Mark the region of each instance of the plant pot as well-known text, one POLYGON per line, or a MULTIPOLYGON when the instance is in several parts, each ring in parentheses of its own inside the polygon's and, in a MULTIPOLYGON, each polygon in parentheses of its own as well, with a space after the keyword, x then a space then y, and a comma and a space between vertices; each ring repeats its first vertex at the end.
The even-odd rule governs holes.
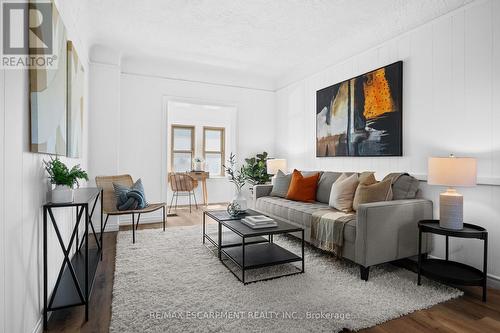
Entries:
POLYGON ((241 211, 246 211, 248 207, 247 204, 247 200, 242 191, 238 191, 234 198, 232 199, 232 203, 234 204, 238 204, 240 208, 241 211))
POLYGON ((56 185, 55 190, 54 188, 51 192, 51 202, 54 203, 66 203, 73 202, 74 196, 74 192, 72 188, 68 186, 62 185, 56 185))

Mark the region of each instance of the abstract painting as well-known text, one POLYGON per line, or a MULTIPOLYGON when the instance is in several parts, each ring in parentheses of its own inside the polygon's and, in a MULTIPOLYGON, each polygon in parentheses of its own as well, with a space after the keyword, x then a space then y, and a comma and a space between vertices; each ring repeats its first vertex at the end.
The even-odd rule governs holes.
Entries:
POLYGON ((316 157, 353 156, 402 156, 402 77, 403 63, 400 61, 317 91, 316 98, 317 103, 316 114, 316 157))
POLYGON ((67 54, 66 31, 60 16, 57 11, 56 7, 52 6, 53 43, 54 51, 57 56, 57 66, 54 68, 35 68, 29 70, 30 82, 31 146, 30 148, 32 152, 60 155, 66 155, 67 151, 67 54))
POLYGON ((67 50, 68 48, 68 109, 67 138, 68 142, 67 149, 67 157, 77 158, 81 157, 82 130, 83 122, 84 92, 84 70, 72 41, 68 41, 67 50))

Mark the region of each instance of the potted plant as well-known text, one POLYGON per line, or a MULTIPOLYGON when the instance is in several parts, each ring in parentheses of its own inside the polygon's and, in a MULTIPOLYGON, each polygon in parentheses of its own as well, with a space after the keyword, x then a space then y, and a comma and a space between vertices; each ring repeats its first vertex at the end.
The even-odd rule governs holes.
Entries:
POLYGON ((250 188, 253 189, 253 185, 263 184, 270 182, 271 176, 267 172, 266 162, 268 157, 268 152, 262 152, 264 153, 258 154, 254 157, 249 158, 245 159, 246 164, 242 167, 243 173, 244 173, 249 184, 252 185, 250 188))
POLYGON ((195 157, 193 160, 193 171, 203 171, 203 165, 204 161, 203 159, 199 157, 195 157))
POLYGON ((51 158, 50 161, 43 161, 50 180, 52 184, 55 184, 55 188, 51 192, 51 201, 54 203, 64 203, 73 201, 73 189, 75 185, 79 186, 78 180, 82 179, 88 181, 88 174, 77 165, 69 169, 62 161, 57 158, 51 158))
POLYGON ((247 201, 245 197, 242 192, 242 189, 245 184, 247 180, 242 167, 238 170, 236 166, 236 158, 235 154, 231 153, 228 160, 229 166, 223 165, 225 171, 228 176, 230 182, 234 184, 236 188, 236 194, 231 203, 238 205, 241 211, 245 211, 247 208, 247 201))

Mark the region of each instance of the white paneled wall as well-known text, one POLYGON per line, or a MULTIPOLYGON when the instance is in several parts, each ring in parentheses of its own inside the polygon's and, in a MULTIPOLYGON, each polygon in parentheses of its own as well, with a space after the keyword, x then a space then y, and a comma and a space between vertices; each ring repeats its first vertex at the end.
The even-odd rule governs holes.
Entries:
MULTIPOLYGON (((0 95, 2 103, 1 131, 2 135, 0 175, 1 188, 0 197, 0 232, 0 292, 2 296, 0 303, 0 332, 32 332, 35 328, 39 330, 43 302, 42 293, 43 289, 42 214, 42 206, 45 201, 48 188, 47 178, 41 162, 49 156, 29 153, 29 117, 28 76, 27 71, 11 70, 1 72, 2 88, 0 95)), ((56 279, 63 256, 53 229, 49 223, 48 234, 48 265, 49 293, 56 279)), ((68 243, 75 221, 73 209, 59 209, 54 212, 64 239, 68 243)), ((87 168, 86 158, 81 159, 64 159, 63 161, 71 166, 78 163, 87 168)), ((83 143, 83 150, 86 157, 87 144, 83 143)), ((87 123, 86 116, 83 124, 87 123)))
MULTIPOLYGON (((41 331, 41 319, 43 300, 42 206, 45 201, 48 188, 47 177, 42 165, 42 159, 48 159, 47 155, 29 153, 30 127, 30 119, 28 82, 28 72, 24 70, 0 70, 0 333, 11 333, 41 331)), ((63 256, 53 229, 49 225, 48 232, 48 267, 49 293, 53 288, 63 256)), ((70 14, 66 12, 62 2, 56 2, 68 30, 68 36, 76 45, 85 70, 88 76, 87 50, 77 35, 70 14)), ((54 210, 63 238, 67 243, 75 222, 74 211, 70 209, 54 210)), ((69 165, 81 164, 86 170, 87 164, 88 113, 85 109, 83 122, 82 147, 82 159, 62 159, 69 165)), ((88 101, 88 94, 84 100, 88 101)))
POLYGON ((24 252, 23 246, 22 199, 22 188, 23 184, 22 171, 23 140, 22 136, 23 128, 23 113, 28 112, 27 105, 27 79, 23 78, 28 72, 10 70, 5 72, 5 125, 4 129, 5 141, 5 152, 6 160, 4 166, 4 185, 6 192, 5 199, 5 240, 4 247, 6 251, 5 260, 5 277, 4 294, 7 301, 6 326, 12 328, 14 332, 23 332, 21 317, 23 302, 25 298, 25 277, 24 264, 22 260, 24 252), (24 94, 23 98, 18 96, 24 94))
POLYGON ((0 72, 0 129, 3 129, 0 133, 0 296, 0 321, 0 332, 5 332, 5 308, 6 304, 5 289, 4 290, 5 282, 5 237, 5 203, 4 199, 5 195, 4 173, 5 147, 5 90, 4 88, 5 84, 5 70, 1 69, 0 72))
MULTIPOLYGON (((425 179, 428 156, 446 155, 450 153, 477 158, 479 182, 500 185, 500 84, 500 1, 490 0, 480 0, 369 50, 277 91, 277 155, 288 159, 291 167, 314 170, 374 170, 379 178, 392 171, 408 171, 425 179), (320 89, 399 60, 404 61, 403 127, 403 157, 363 158, 315 158, 315 127, 316 91, 320 89)), ((462 191, 465 197, 465 216, 468 221, 485 226, 490 232, 490 245, 489 274, 494 277, 500 277, 500 204, 500 186, 482 185, 462 191)), ((469 242, 452 241, 452 250, 455 257, 478 267, 482 264, 480 242, 469 242)), ((434 200, 437 217, 438 195, 442 188, 428 186, 423 182, 423 195, 434 200)), ((442 243, 438 240, 435 248, 440 251, 442 243)), ((436 250, 435 255, 443 254, 436 250)))

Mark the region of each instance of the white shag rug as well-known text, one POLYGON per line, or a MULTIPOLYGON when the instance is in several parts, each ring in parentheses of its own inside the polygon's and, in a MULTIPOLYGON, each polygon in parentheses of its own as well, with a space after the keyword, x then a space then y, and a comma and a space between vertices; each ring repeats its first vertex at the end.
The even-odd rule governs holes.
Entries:
MULTIPOLYGON (((131 241, 131 232, 120 232, 118 236, 110 331, 117 332, 338 332, 345 328, 352 330, 367 328, 418 310, 461 296, 461 291, 423 278, 421 287, 416 285, 416 273, 389 265, 378 266, 370 269, 370 276, 367 282, 360 280, 358 266, 336 260, 326 253, 307 247, 305 253, 305 273, 246 285, 239 282, 202 242, 201 226, 168 228, 165 233, 159 229, 137 231, 135 245, 131 241)), ((300 243, 291 237, 275 237, 275 242, 300 254, 300 243)), ((291 267, 275 266, 270 273, 291 267)))

